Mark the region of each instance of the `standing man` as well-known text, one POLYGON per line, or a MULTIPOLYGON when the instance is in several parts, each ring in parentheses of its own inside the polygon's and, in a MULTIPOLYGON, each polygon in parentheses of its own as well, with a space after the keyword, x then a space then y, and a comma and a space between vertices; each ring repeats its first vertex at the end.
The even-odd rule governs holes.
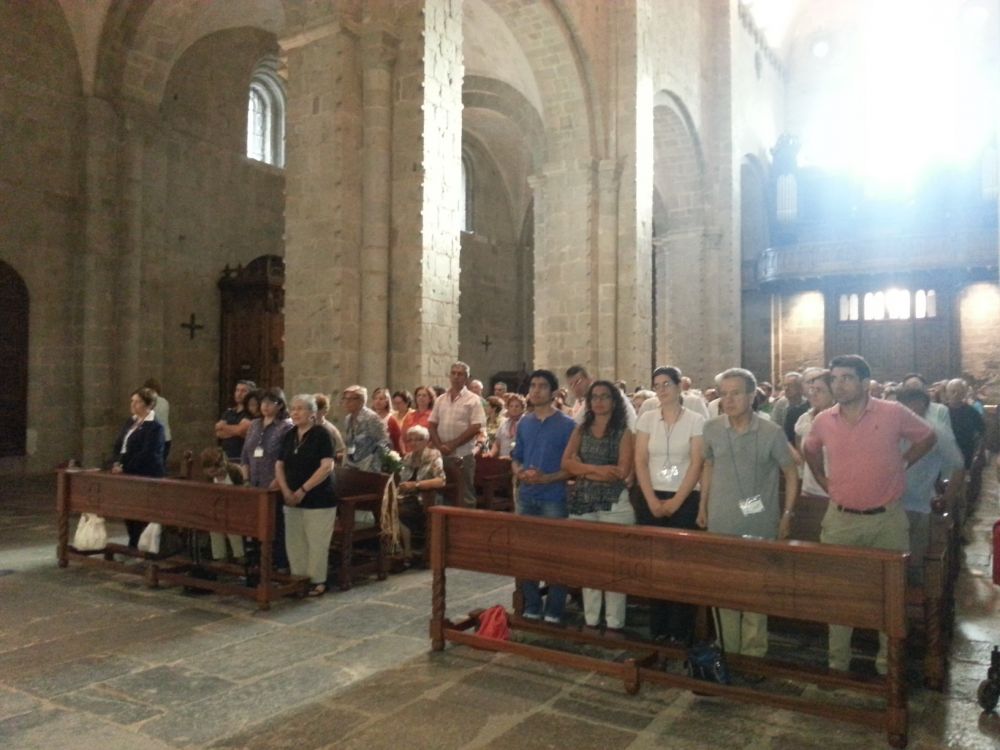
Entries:
MULTIPOLYGON (((519 484, 517 504, 517 513, 521 515, 551 518, 566 518, 568 514, 566 499, 566 480, 569 474, 561 469, 562 456, 575 427, 575 422, 570 416, 554 408, 553 399, 558 386, 557 378, 551 371, 539 369, 530 374, 528 398, 534 409, 519 420, 513 454, 512 469, 519 484)), ((556 624, 561 623, 567 593, 565 587, 551 582, 543 610, 538 581, 522 581, 525 618, 537 620, 543 617, 547 623, 556 624)))
MULTIPOLYGON (((757 386, 755 377, 749 370, 732 368, 722 372, 718 379, 722 415, 705 422, 703 430, 704 467, 701 480, 701 495, 698 524, 711 532, 764 539, 787 538, 798 492, 798 475, 794 458, 783 431, 778 425, 757 415, 752 408, 757 386), (785 476, 785 507, 783 515, 779 503, 779 472, 785 476)), ((762 657, 768 649, 767 616, 762 614, 719 609, 725 648, 734 653, 762 657)))
POLYGON ((506 400, 508 389, 506 382, 502 381, 497 381, 493 386, 493 395, 502 399, 506 400))
POLYGON ((148 388, 153 392, 156 399, 154 407, 155 420, 163 426, 165 435, 164 450, 163 460, 165 465, 171 449, 172 437, 169 421, 169 413, 170 405, 168 400, 161 393, 162 387, 157 379, 153 378, 148 378, 142 387, 148 388))
MULTIPOLYGON (((786 416, 791 407, 804 407, 799 414, 808 409, 808 403, 804 397, 804 390, 801 373, 793 371, 785 374, 782 384, 783 395, 774 402, 771 411, 772 421, 780 428, 784 428, 786 416)), ((794 431, 792 439, 794 442, 794 431)))
MULTIPOLYGON (((869 397, 870 367, 860 355, 840 355, 831 360, 832 390, 836 405, 815 416, 812 429, 803 444, 805 458, 817 482, 830 495, 830 504, 822 522, 820 542, 903 551, 909 550, 909 524, 901 498, 906 487, 906 469, 928 453, 935 444, 936 438, 931 426, 900 403, 869 397), (909 441, 910 446, 903 454, 899 443, 909 441)), ((850 668, 852 628, 832 624, 829 628, 829 665, 831 669, 846 671, 850 668)), ((875 668, 883 675, 887 672, 886 636, 882 632, 875 668)))
POLYGON ((455 456, 461 460, 465 486, 465 504, 469 507, 476 508, 475 480, 475 458, 473 454, 476 438, 487 421, 481 398, 466 387, 469 377, 468 364, 458 361, 451 366, 449 375, 450 389, 435 400, 428 426, 432 443, 444 457, 455 456))
POLYGON ((226 410, 215 425, 215 434, 227 457, 238 464, 241 459, 243 444, 252 420, 251 416, 244 410, 244 401, 249 393, 256 388, 256 384, 249 380, 241 380, 236 383, 234 394, 234 406, 226 410))

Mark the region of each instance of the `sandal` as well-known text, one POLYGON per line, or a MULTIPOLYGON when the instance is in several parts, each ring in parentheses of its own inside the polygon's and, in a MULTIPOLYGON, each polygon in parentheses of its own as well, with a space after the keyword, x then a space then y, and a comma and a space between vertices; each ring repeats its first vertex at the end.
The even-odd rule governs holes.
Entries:
POLYGON ((322 583, 313 585, 308 591, 306 596, 310 597, 319 597, 325 594, 327 589, 325 584, 322 583))

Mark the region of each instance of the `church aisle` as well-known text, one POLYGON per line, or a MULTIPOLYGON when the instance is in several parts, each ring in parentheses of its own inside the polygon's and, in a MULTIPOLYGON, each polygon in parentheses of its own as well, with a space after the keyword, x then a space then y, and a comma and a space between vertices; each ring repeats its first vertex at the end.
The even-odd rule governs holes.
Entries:
MULTIPOLYGON (((174 748, 251 748, 255 749, 382 748, 680 748, 723 747, 840 749, 885 746, 883 734, 803 715, 705 699, 647 684, 631 698, 610 678, 449 645, 443 654, 430 654, 426 627, 430 598, 430 573, 413 571, 312 601, 283 601, 264 614, 242 599, 184 595, 178 588, 150 590, 133 578, 73 567, 60 571, 54 561, 53 481, 48 477, 6 482, 0 504, 0 745, 15 750, 61 747, 143 750, 174 748)), ((942 695, 912 687, 910 748, 994 749, 1000 742, 1000 718, 981 716, 974 690, 985 674, 991 644, 1000 641, 1000 593, 990 580, 989 528, 1000 507, 995 476, 989 476, 976 516, 969 525, 948 694, 942 695)), ((455 572, 448 579, 450 615, 510 599, 509 580, 455 572)))

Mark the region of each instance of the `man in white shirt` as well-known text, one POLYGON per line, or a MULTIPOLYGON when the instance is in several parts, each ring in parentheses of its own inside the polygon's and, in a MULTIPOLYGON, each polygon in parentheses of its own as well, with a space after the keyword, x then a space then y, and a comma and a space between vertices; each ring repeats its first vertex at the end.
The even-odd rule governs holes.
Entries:
MULTIPOLYGON (((574 365, 566 370, 569 387, 574 396, 574 402, 571 415, 577 424, 582 424, 585 417, 585 410, 586 394, 594 380, 582 365, 574 365)), ((635 409, 630 399, 625 398, 626 420, 629 430, 635 434, 637 417, 635 409)))
POLYGON ((469 366, 463 362, 456 362, 451 366, 449 375, 450 389, 435 400, 429 422, 431 441, 444 457, 453 456, 460 458, 465 482, 464 500, 468 507, 476 507, 475 482, 475 457, 473 453, 476 438, 486 421, 481 398, 466 387, 469 377, 469 366))

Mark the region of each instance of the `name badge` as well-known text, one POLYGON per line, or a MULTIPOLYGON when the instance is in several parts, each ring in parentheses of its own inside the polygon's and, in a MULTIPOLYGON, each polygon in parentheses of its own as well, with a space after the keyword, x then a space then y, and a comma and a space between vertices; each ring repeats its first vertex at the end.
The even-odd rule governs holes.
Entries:
POLYGON ((679 467, 676 465, 664 465, 657 474, 663 480, 668 480, 679 476, 679 467))
POLYGON ((355 446, 356 445, 352 444, 348 446, 347 445, 347 450, 346 455, 349 457, 353 457, 355 453, 355 446))
POLYGON ((760 494, 745 498, 740 501, 740 509, 744 516, 748 516, 763 512, 764 506, 760 494))
POLYGON ((253 453, 253 458, 264 458, 264 451, 262 446, 258 446, 253 453))

